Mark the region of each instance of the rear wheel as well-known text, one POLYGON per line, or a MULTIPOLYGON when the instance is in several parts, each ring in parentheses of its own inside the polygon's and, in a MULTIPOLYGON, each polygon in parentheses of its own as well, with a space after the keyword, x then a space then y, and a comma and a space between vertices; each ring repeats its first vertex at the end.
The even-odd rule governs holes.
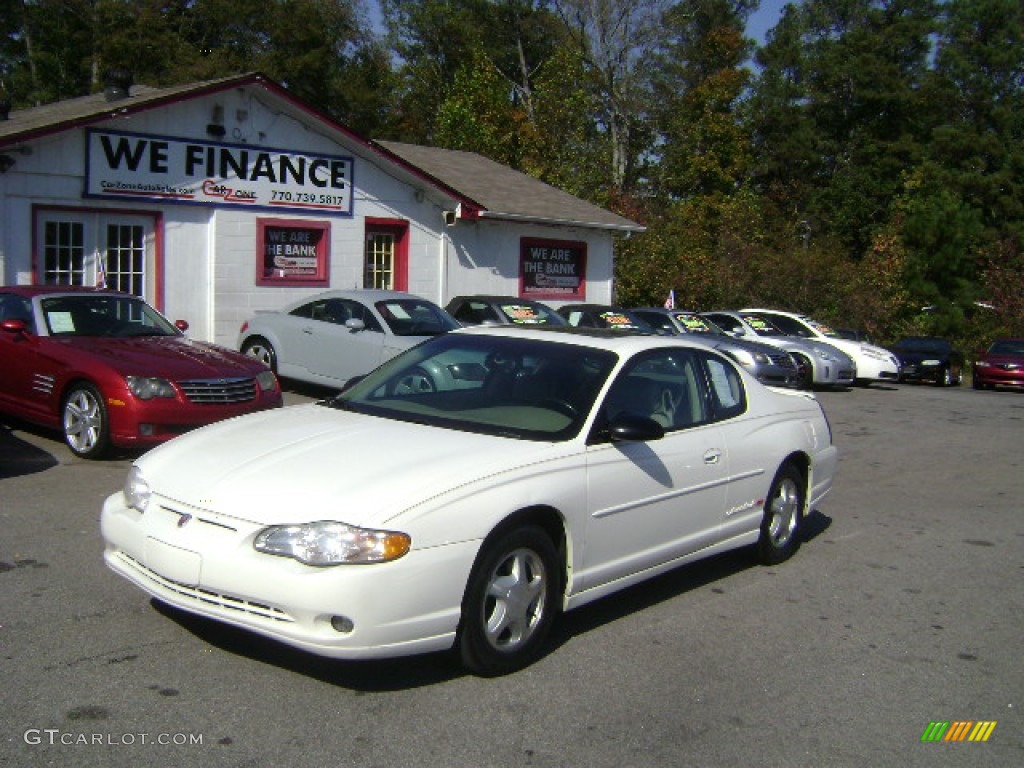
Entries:
POLYGON ((106 407, 98 389, 90 383, 79 383, 72 388, 65 399, 62 410, 62 427, 65 440, 71 451, 82 458, 95 459, 101 456, 109 447, 109 423, 106 407))
POLYGON ((800 546, 800 529, 805 501, 806 487, 802 474, 791 464, 785 464, 780 469, 773 482, 765 503, 760 535, 757 545, 757 551, 760 562, 767 565, 781 563, 793 555, 800 546))
POLYGON ((464 599, 458 646, 464 666, 476 674, 491 676, 509 673, 528 665, 539 656, 557 610, 559 577, 557 552, 549 536, 536 526, 524 526, 502 535, 486 545, 471 574, 464 599))
POLYGON ((253 337, 244 343, 241 350, 244 354, 254 357, 276 373, 277 371, 277 364, 276 353, 270 342, 261 337, 253 337))

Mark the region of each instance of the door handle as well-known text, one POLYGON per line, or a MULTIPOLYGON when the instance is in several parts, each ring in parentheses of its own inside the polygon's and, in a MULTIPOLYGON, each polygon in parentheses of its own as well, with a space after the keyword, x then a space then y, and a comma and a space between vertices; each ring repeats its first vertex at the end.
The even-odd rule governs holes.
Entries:
POLYGON ((709 449, 703 456, 704 463, 708 465, 714 465, 718 463, 722 455, 721 451, 717 449, 709 449))

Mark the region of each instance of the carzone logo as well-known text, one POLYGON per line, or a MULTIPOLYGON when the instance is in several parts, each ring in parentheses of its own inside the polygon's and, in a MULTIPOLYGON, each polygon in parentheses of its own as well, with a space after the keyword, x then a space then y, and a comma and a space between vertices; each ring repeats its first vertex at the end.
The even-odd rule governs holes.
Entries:
POLYGON ((997 721, 931 721, 920 738, 921 742, 983 742, 988 741, 997 724, 997 721))

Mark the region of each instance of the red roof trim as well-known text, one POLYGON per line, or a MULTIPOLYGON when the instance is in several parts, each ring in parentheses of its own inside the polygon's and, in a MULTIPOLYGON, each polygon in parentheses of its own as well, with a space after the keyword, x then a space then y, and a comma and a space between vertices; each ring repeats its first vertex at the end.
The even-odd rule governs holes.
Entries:
POLYGON ((91 115, 59 121, 45 127, 0 137, 0 148, 113 119, 129 114, 134 114, 165 107, 190 100, 198 96, 204 96, 243 86, 260 86, 315 120, 327 124, 353 142, 358 144, 390 163, 401 167, 411 174, 464 204, 482 211, 486 209, 475 201, 373 141, 364 137, 291 94, 283 87, 261 73, 249 73, 244 75, 192 87, 171 95, 148 97, 146 101, 134 104, 126 103, 129 99, 110 103, 110 108, 91 115))

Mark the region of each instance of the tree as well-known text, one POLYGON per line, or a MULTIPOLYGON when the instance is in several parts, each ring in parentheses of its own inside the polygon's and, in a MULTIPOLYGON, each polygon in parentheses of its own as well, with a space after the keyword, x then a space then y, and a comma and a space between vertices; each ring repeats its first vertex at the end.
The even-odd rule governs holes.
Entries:
POLYGON ((661 37, 663 14, 670 4, 661 0, 553 0, 553 5, 566 27, 588 74, 598 108, 592 118, 597 122, 598 132, 595 138, 608 143, 610 164, 609 175, 612 187, 619 192, 628 193, 635 183, 639 157, 649 148, 648 134, 644 131, 649 101, 644 74, 652 48, 661 37))

